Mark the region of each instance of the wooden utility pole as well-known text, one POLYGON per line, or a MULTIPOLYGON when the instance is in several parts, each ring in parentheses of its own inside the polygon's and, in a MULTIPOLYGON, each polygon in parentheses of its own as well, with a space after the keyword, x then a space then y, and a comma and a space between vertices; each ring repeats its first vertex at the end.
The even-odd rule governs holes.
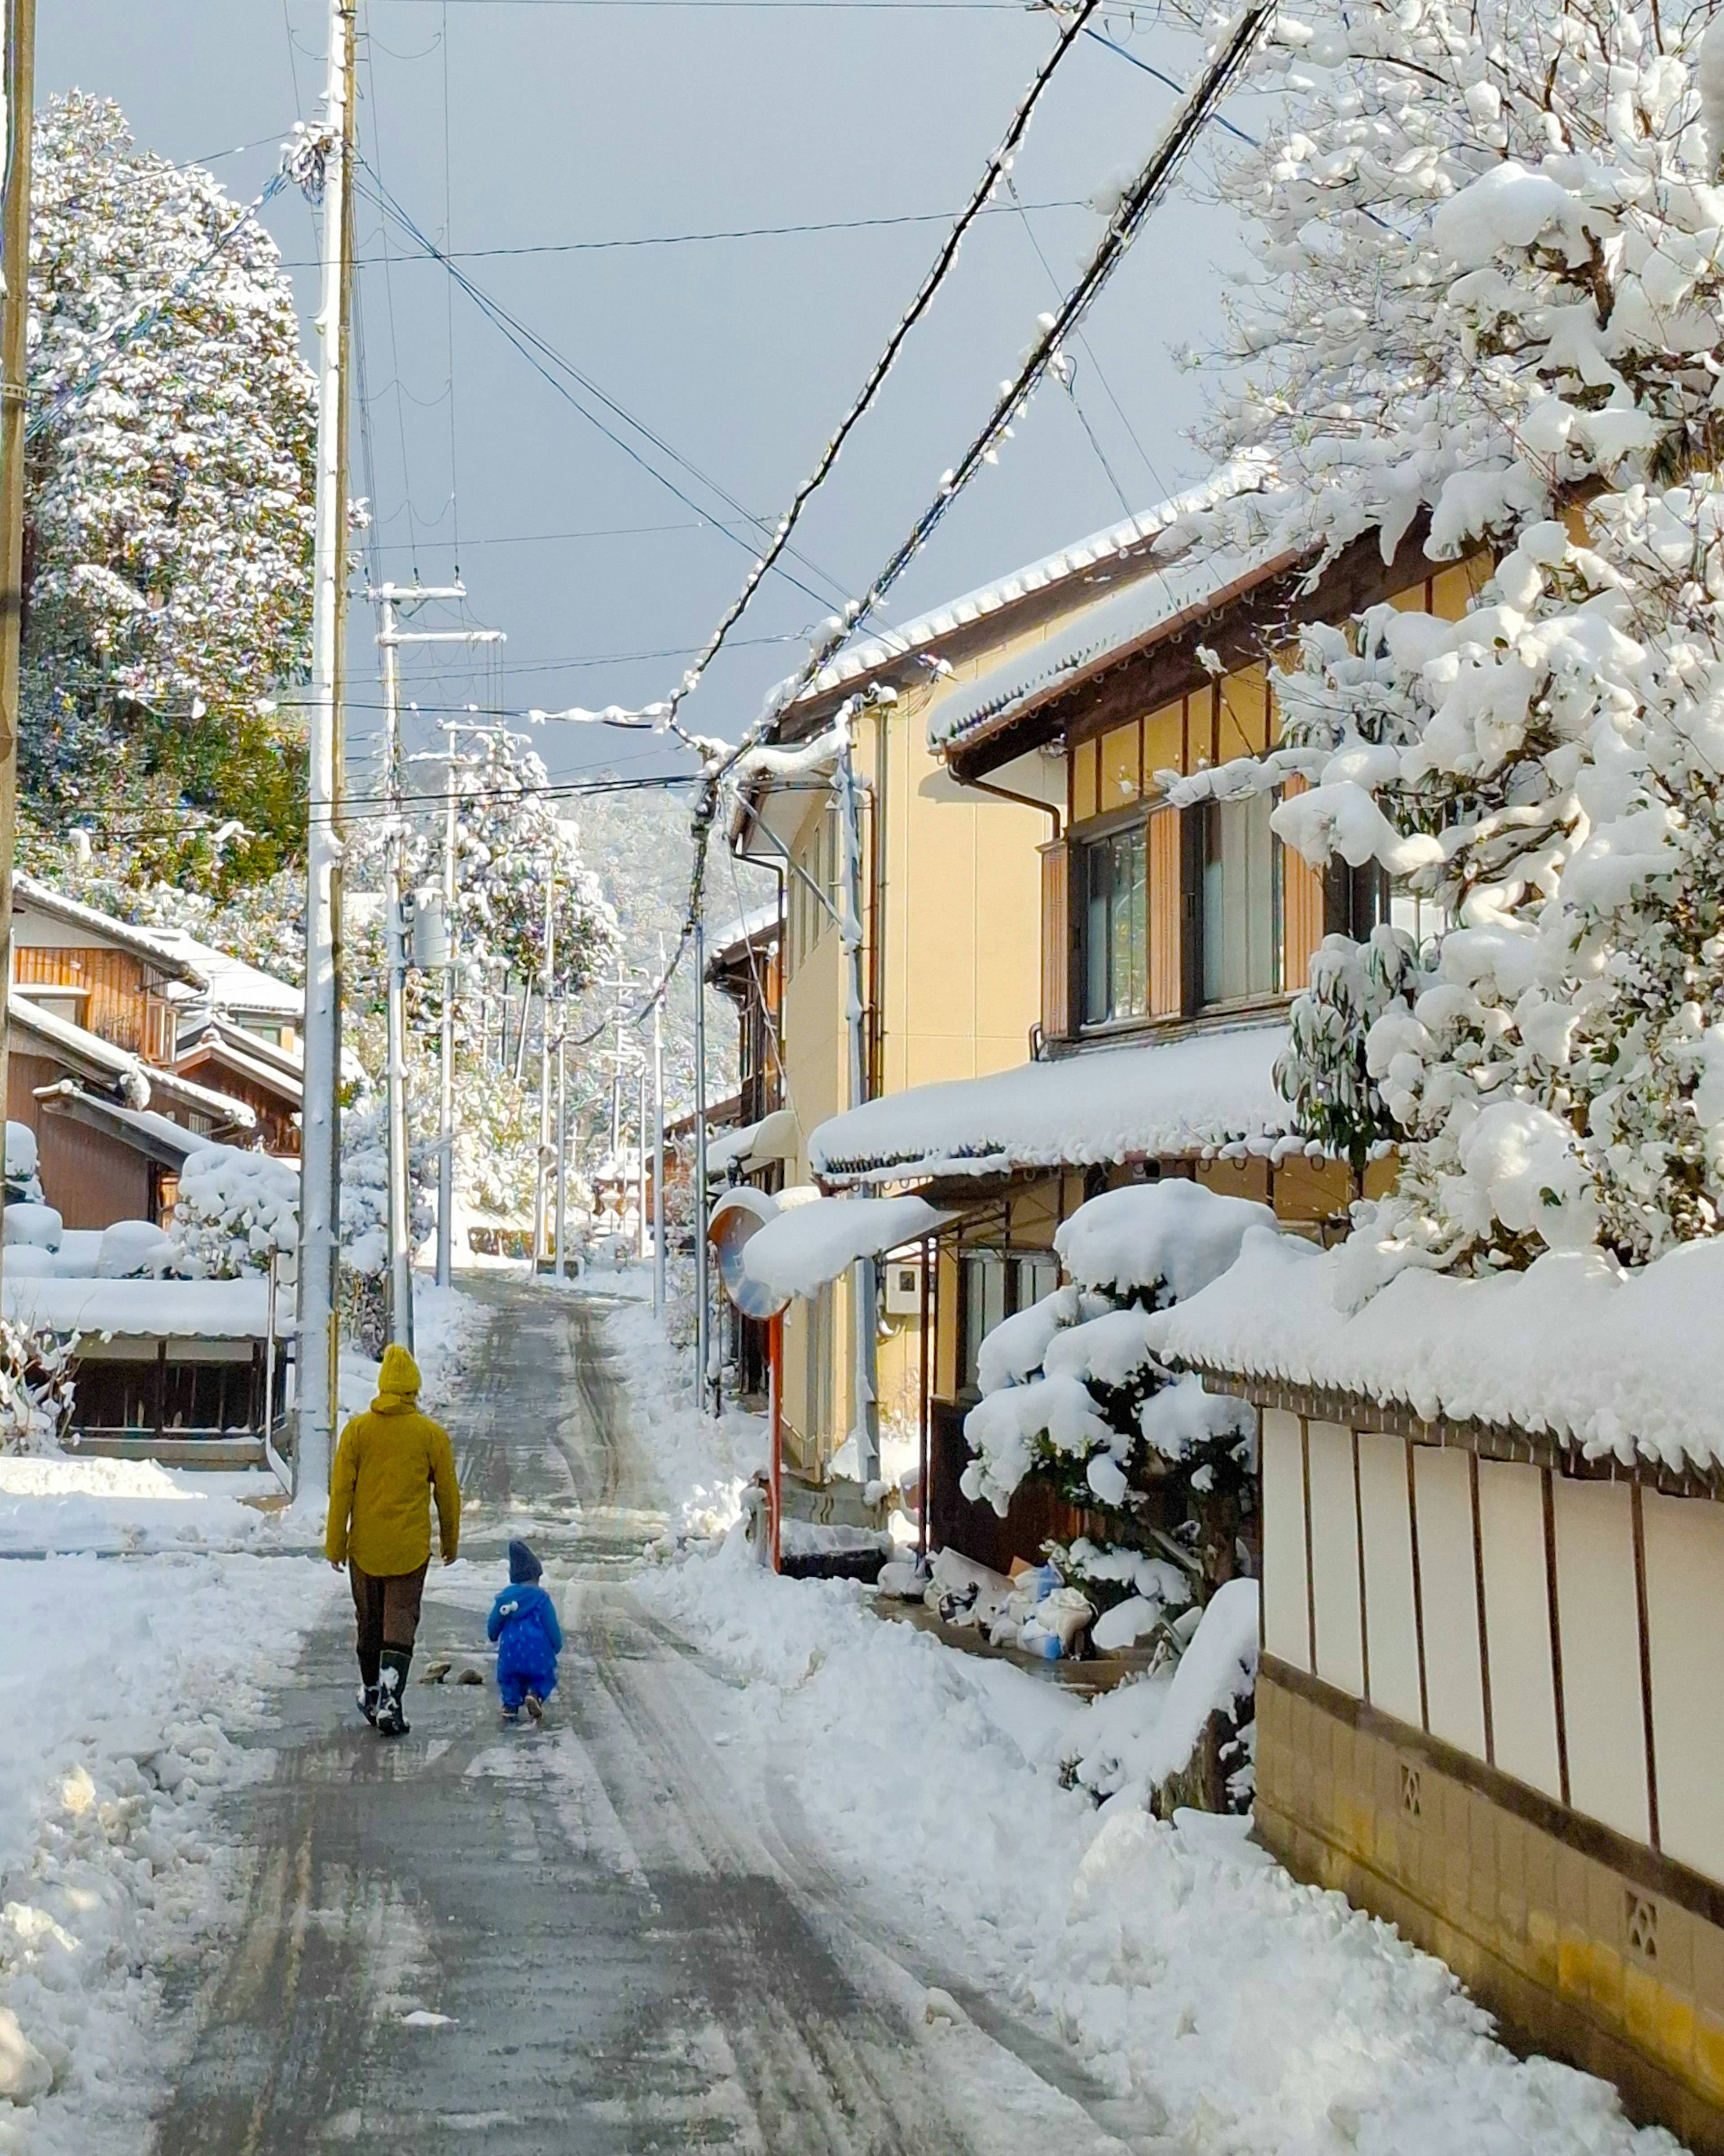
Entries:
POLYGON ((335 1420, 337 1414, 337 1291, 340 1217, 340 1108, 345 643, 348 531, 348 340, 352 281, 351 173, 356 118, 355 72, 356 0, 331 0, 325 125, 330 134, 322 163, 323 223, 320 305, 311 693, 308 710, 308 854, 301 1184, 298 1265, 296 1496, 314 1507, 326 1499, 335 1420))
POLYGON ((0 301, 0 1105, 7 1101, 9 1015, 7 988, 12 975, 12 887, 16 824, 16 781, 23 598, 24 454, 26 405, 28 236, 33 89, 34 0, 5 0, 5 143, 3 205, 0 205, 0 269, 5 289, 0 301))

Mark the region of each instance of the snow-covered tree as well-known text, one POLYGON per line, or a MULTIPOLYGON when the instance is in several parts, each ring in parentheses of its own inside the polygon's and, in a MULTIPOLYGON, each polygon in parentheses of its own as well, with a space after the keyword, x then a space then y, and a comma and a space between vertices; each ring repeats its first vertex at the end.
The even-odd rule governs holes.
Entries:
POLYGON ((1110 1524, 1106 1541, 1084 1537, 1050 1553, 1060 1571, 1103 1611, 1102 1645, 1122 1645, 1152 1630, 1162 1610, 1208 1597, 1236 1573, 1255 1471, 1255 1413, 1240 1401, 1204 1393, 1200 1378, 1173 1373, 1157 1358, 1158 1312, 1207 1286, 1232 1263, 1248 1230, 1275 1225, 1267 1207, 1212 1193, 1195 1183, 1171 1179, 1106 1192, 1080 1207, 1055 1234, 1067 1283, 993 1330, 980 1349, 981 1400, 966 1419, 965 1435, 975 1456, 962 1477, 965 1495, 989 1502, 1003 1517, 1018 1486, 1032 1478, 1110 1524))
POLYGON ((206 172, 136 150, 117 105, 75 92, 51 100, 37 121, 31 221, 29 385, 34 434, 28 446, 21 779, 31 813, 53 827, 115 813, 135 832, 136 880, 198 881, 223 892, 271 872, 300 849, 304 808, 297 728, 280 698, 308 660, 315 384, 301 358, 293 294, 274 243, 206 172), (234 819, 245 829, 215 838, 234 819))
POLYGON ((1724 1194, 1724 907, 1716 870, 1724 809, 1724 490, 1716 477, 1724 375, 1724 28, 1619 0, 1416 0, 1411 7, 1321 8, 1304 26, 1284 21, 1271 61, 1288 97, 1285 121, 1234 169, 1230 192, 1255 223, 1261 274, 1234 316, 1241 382, 1217 409, 1214 447, 1266 446, 1288 490, 1239 512, 1321 550, 1375 531, 1387 558, 1413 531, 1438 562, 1489 548, 1496 570, 1458 624, 1381 606, 1352 628, 1309 631, 1301 667, 1280 678, 1285 746, 1255 767, 1198 778, 1182 798, 1301 775, 1308 787, 1275 810, 1276 829, 1311 860, 1376 861, 1447 919, 1426 978, 1356 1003, 1367 1079, 1408 1147, 1399 1188, 1354 1244, 1361 1289, 1404 1263, 1490 1267, 1598 1242, 1629 1262, 1716 1227, 1724 1194))

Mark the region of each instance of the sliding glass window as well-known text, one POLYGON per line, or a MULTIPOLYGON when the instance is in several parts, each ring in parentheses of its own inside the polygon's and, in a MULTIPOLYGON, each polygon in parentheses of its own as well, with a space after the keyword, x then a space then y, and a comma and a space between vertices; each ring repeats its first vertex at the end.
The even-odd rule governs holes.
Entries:
POLYGON ((1148 1008, 1147 850, 1146 827, 1142 823, 1084 844, 1080 850, 1081 910, 1080 925, 1083 1024, 1095 1025, 1145 1015, 1148 1008))

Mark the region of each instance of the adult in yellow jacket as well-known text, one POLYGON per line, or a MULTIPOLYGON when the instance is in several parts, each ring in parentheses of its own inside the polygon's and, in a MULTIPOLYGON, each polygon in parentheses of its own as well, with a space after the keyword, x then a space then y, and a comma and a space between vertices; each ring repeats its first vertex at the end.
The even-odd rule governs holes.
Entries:
POLYGON ((383 1355, 378 1392, 369 1410, 351 1420, 341 1432, 333 1468, 326 1541, 326 1554, 335 1567, 349 1573, 357 1616, 361 1712, 385 1735, 405 1734, 404 1696, 430 1553, 430 1504, 434 1493, 443 1562, 453 1563, 458 1551, 460 1505, 450 1443, 445 1431, 417 1409, 421 1373, 406 1348, 392 1343, 383 1355))

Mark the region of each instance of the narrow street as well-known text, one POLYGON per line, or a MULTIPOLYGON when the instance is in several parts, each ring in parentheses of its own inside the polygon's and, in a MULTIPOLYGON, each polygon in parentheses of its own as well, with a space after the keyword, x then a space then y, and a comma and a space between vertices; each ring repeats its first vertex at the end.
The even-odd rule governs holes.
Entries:
POLYGON ((931 2031, 923 2007, 931 1973, 880 1938, 789 1815, 762 1819, 703 1729, 721 1678, 634 1603, 628 1578, 660 1515, 604 1353, 599 1304, 495 1281, 478 1288, 494 1315, 450 1421, 469 1515, 463 1552, 480 1570, 431 1576, 405 1741, 387 1746, 357 1722, 345 1597, 310 1640, 280 1700, 275 1774, 238 1801, 234 1836, 249 1852, 249 1897, 228 1952, 177 2004, 191 2052, 159 2123, 158 2156, 258 2156, 360 2143, 381 2151, 592 2152, 676 2150, 1029 2152, 1055 2136, 1073 2152, 1170 2145, 1120 2137, 1105 2101, 1030 2032, 931 2031), (571 1563, 562 1686, 542 1731, 500 1726, 494 1687, 416 1681, 442 1655, 476 1663, 506 1532, 530 1532, 546 1558, 571 1563))

